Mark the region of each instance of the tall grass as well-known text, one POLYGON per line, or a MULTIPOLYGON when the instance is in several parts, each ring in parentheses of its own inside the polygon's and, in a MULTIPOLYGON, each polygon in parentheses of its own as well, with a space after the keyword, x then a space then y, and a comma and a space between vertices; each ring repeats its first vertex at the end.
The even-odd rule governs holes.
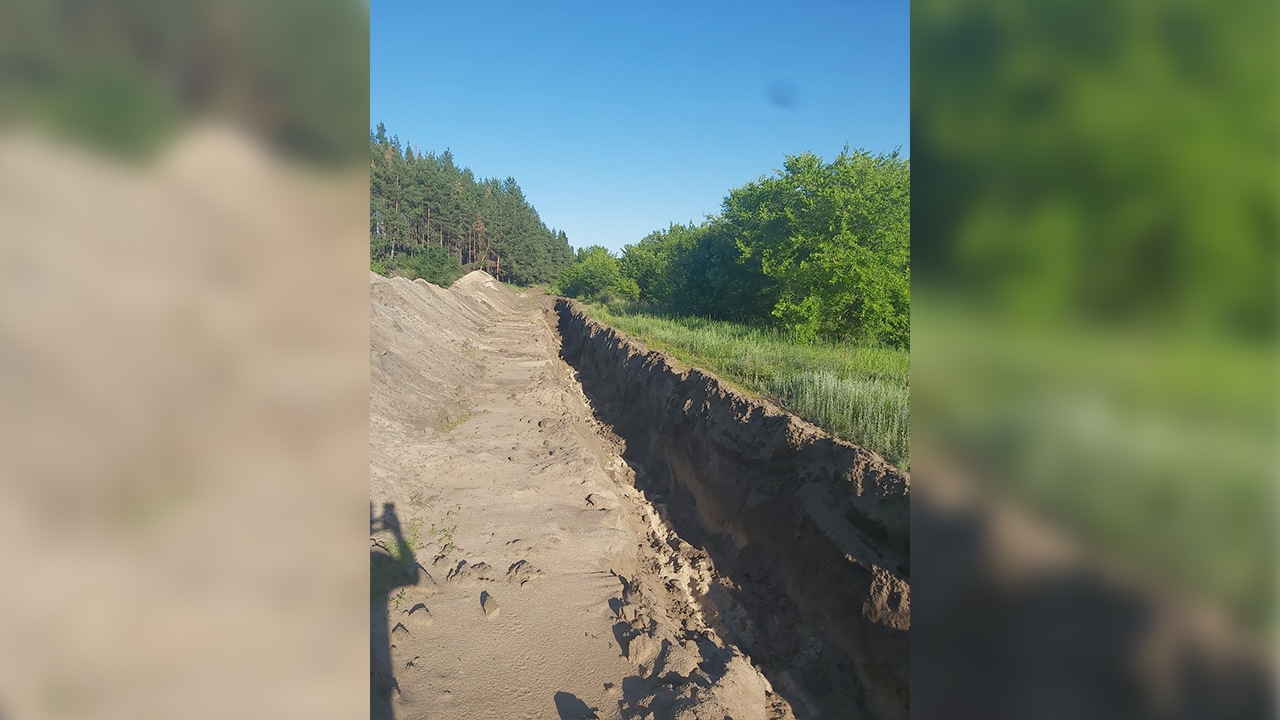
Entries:
POLYGON ((775 399, 783 408, 841 438, 877 452, 896 465, 909 470, 910 452, 909 351, 898 349, 827 342, 799 343, 786 333, 764 327, 698 318, 664 316, 636 303, 613 303, 588 305, 590 314, 596 319, 645 342, 649 347, 667 352, 683 363, 704 368, 746 391, 775 399))

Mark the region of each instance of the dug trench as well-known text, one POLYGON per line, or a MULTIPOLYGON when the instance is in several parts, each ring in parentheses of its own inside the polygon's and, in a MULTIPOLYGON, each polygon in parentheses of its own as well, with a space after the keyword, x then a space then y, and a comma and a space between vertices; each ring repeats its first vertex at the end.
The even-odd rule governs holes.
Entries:
POLYGON ((681 369, 673 359, 591 319, 579 304, 559 297, 544 304, 559 331, 561 356, 576 372, 597 419, 621 440, 622 455, 633 472, 635 485, 682 541, 705 553, 714 569, 695 597, 708 624, 752 659, 800 717, 909 717, 910 537, 909 476, 870 451, 836 439, 766 401, 750 397, 700 369, 681 369))
POLYGON ((766 402, 740 394, 703 371, 678 368, 672 360, 593 322, 570 302, 528 292, 517 295, 482 272, 473 272, 446 290, 429 283, 370 275, 370 412, 371 716, 420 717, 636 720, 774 720, 907 717, 909 604, 908 477, 872 453, 836 440, 766 402))

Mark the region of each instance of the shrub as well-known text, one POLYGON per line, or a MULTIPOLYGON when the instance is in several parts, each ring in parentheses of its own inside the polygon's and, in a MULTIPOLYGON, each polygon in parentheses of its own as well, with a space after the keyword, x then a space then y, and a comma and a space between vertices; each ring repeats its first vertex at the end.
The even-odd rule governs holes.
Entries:
POLYGON ((455 258, 442 248, 433 247, 408 257, 401 265, 403 275, 410 279, 424 279, 441 287, 448 287, 455 281, 463 275, 462 269, 455 258))
POLYGON ((562 272, 556 284, 558 292, 567 296, 587 300, 625 299, 634 301, 639 298, 639 288, 635 281, 622 275, 616 258, 606 249, 600 246, 578 249, 574 264, 562 272))

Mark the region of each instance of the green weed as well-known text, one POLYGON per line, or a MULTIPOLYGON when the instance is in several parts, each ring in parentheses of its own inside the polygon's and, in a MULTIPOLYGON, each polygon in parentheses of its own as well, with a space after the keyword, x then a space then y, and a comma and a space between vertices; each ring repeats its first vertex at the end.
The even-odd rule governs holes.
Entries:
POLYGON ((436 541, 440 547, 440 554, 447 556, 456 550, 460 549, 456 544, 454 537, 458 526, 455 524, 450 527, 439 526, 435 523, 432 523, 429 533, 436 541))
POLYGON ((403 532, 405 540, 410 549, 414 551, 424 548, 419 541, 423 520, 419 518, 415 518, 404 523, 404 530, 403 532))
POLYGON ((453 420, 447 421, 441 426, 441 431, 448 432, 465 422, 473 417, 472 413, 468 412, 453 420))
POLYGON ((431 507, 434 501, 438 499, 439 495, 435 494, 428 496, 423 488, 419 488, 412 491, 409 501, 409 505, 416 508, 427 507, 431 507))

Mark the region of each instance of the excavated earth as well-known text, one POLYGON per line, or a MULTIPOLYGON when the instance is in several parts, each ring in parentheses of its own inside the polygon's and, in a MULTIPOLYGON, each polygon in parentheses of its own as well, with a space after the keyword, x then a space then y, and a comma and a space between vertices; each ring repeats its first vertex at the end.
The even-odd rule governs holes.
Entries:
POLYGON ((906 718, 909 714, 909 476, 867 451, 832 438, 806 423, 594 322, 569 300, 512 292, 482 272, 473 272, 445 290, 425 282, 370 275, 371 639, 371 711, 374 718, 602 718, 774 720, 784 718, 906 718))

